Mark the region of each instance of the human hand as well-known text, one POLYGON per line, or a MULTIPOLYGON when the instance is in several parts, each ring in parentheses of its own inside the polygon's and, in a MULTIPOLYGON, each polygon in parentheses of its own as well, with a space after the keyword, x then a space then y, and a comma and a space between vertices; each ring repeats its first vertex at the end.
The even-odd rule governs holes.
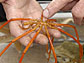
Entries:
MULTIPOLYGON (((6 0, 2 1, 3 3, 2 4, 5 10, 6 14, 6 16, 8 20, 12 18, 26 18, 39 19, 41 16, 43 10, 38 3, 34 0, 6 0)), ((26 32, 27 30, 26 31, 22 30, 19 26, 22 26, 23 21, 12 21, 14 22, 10 22, 9 25, 10 31, 13 36, 17 37, 22 34, 26 32)), ((25 45, 26 46, 32 38, 36 32, 34 30, 34 32, 23 37, 19 40, 21 44, 25 45)), ((46 36, 40 33, 35 40, 35 42, 40 43, 38 44, 43 44, 44 45, 48 43, 48 40, 46 36)), ((50 29, 49 28, 49 32, 52 33, 50 34, 57 38, 61 36, 60 32, 58 30, 50 29), (53 32, 54 30, 54 34, 53 32)))
POLYGON ((53 0, 47 7, 44 11, 43 13, 44 17, 47 17, 48 18, 54 15, 56 12, 61 10, 62 11, 72 10, 72 14, 74 19, 74 23, 80 25, 81 25, 84 19, 84 0, 53 0))

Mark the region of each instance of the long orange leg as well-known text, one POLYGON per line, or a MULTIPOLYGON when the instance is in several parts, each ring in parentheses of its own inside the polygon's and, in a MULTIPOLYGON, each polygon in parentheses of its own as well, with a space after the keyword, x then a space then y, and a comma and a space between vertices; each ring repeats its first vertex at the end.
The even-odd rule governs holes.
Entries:
POLYGON ((81 61, 83 54, 83 48, 79 41, 74 38, 73 36, 66 32, 61 29, 58 30, 60 31, 71 37, 78 43, 80 52, 80 61, 81 61))
POLYGON ((56 22, 58 20, 54 19, 48 19, 47 22, 56 22))
POLYGON ((27 18, 13 18, 15 19, 11 19, 6 22, 1 26, 0 25, 0 30, 2 28, 7 24, 12 21, 18 21, 25 20, 29 21, 27 20, 35 21, 39 21, 37 19, 33 19, 27 18))
MULTIPOLYGON (((52 25, 47 25, 51 28, 58 29, 60 31, 64 33, 72 38, 78 43, 80 52, 80 61, 81 61, 83 54, 83 48, 79 41, 75 39, 72 35, 66 32, 59 28, 51 26, 52 25)), ((79 36, 78 35, 78 37, 79 37, 79 36)))
POLYGON ((43 14, 43 10, 41 16, 41 20, 42 22, 44 17, 43 14))
POLYGON ((12 40, 4 49, 3 51, 2 49, 2 53, 1 51, 0 56, 7 50, 10 45, 11 47, 11 44, 15 42, 17 40, 21 38, 29 33, 33 31, 39 27, 39 25, 36 26, 36 27, 30 30, 19 36, 12 40))
MULTIPOLYGON (((46 45, 46 49, 48 56, 48 60, 49 62, 51 51, 51 47, 48 53, 48 44, 46 45)), ((53 39, 55 38, 52 38, 52 42, 53 44, 53 39)))
MULTIPOLYGON (((75 26, 70 25, 66 24, 61 24, 49 23, 52 25, 63 26, 70 27, 74 29, 76 34, 78 44, 79 42, 80 44, 78 32, 77 31, 75 27, 75 26)), ((82 51, 82 57, 83 55, 83 49, 82 51)))
POLYGON ((31 22, 33 21, 29 22, 26 22, 22 25, 28 25, 33 24, 37 24, 37 22, 31 22))
POLYGON ((47 43, 46 47, 47 55, 48 53, 48 45, 47 43))
POLYGON ((30 46, 33 42, 41 30, 42 29, 42 25, 40 28, 36 33, 29 43, 24 50, 20 59, 19 63, 21 63, 25 54, 30 46))
MULTIPOLYGON (((46 49, 48 56, 48 60, 49 62, 51 51, 51 46, 49 52, 48 51, 48 44, 46 45, 46 49)), ((52 44, 54 39, 55 38, 52 38, 52 44)))
POLYGON ((48 24, 59 26, 64 26, 73 28, 75 31, 78 42, 79 40, 79 36, 77 31, 75 27, 75 26, 70 25, 66 24, 58 24, 54 23, 50 23, 48 24))
POLYGON ((50 37, 50 35, 48 31, 47 26, 45 24, 45 29, 49 40, 51 48, 52 49, 55 60, 55 63, 57 63, 57 58, 55 52, 54 47, 52 43, 52 41, 50 37))
MULTIPOLYGON (((50 46, 50 51, 48 53, 48 57, 49 55, 48 60, 49 62, 51 51, 52 50, 50 46)), ((54 38, 52 38, 52 44, 54 42, 54 38)))

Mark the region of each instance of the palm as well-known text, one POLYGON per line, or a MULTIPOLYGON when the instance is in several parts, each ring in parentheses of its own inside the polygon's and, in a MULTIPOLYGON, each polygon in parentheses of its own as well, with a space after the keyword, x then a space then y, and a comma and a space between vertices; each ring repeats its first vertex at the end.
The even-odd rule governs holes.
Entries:
POLYGON ((6 13, 8 19, 13 18, 20 18, 18 17, 23 18, 28 17, 26 18, 31 17, 32 17, 36 18, 36 14, 38 18, 39 17, 40 17, 42 9, 36 1, 32 0, 23 0, 25 1, 21 0, 9 0, 4 3, 2 3, 5 9, 6 13), (35 14, 35 17, 34 16, 35 14))

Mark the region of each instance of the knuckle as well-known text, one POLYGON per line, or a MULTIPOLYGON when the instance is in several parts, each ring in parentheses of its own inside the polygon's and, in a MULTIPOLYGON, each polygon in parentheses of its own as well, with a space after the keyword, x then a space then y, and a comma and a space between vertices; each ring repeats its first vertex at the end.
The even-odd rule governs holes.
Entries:
POLYGON ((41 34, 39 34, 36 39, 36 43, 37 42, 43 45, 44 45, 48 44, 48 40, 47 37, 41 34))

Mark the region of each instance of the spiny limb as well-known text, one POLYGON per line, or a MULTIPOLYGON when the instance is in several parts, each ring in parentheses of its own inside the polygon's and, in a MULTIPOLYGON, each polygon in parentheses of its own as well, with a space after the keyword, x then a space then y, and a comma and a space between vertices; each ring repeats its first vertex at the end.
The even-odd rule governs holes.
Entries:
MULTIPOLYGON (((48 53, 48 44, 46 45, 46 49, 48 56, 48 62, 50 58, 51 50, 52 50, 50 46, 50 49, 48 53)), ((52 44, 54 39, 55 38, 52 38, 52 44)))
MULTIPOLYGON (((74 28, 76 27, 71 25, 65 24, 60 24, 50 23, 48 24, 59 26, 63 26, 70 27, 74 29, 76 34, 77 40, 70 34, 62 30, 62 31, 61 30, 59 27, 59 31, 60 31, 71 37, 72 38, 78 43, 80 48, 81 48, 81 54, 79 55, 83 56, 83 48, 79 41, 79 36, 76 28, 74 28)), ((54 29, 58 29, 56 28, 58 27, 54 28, 54 29)), ((82 58, 82 57, 81 56, 81 58, 82 58)))
POLYGON ((33 22, 31 21, 29 22, 25 22, 23 23, 24 27, 26 25, 34 24, 37 24, 37 22, 33 22))
POLYGON ((58 20, 54 19, 48 19, 47 22, 56 22, 58 20))
POLYGON ((24 20, 29 21, 29 20, 34 21, 39 21, 37 19, 33 19, 27 18, 13 18, 15 19, 11 19, 6 22, 2 25, 0 26, 0 30, 2 28, 10 22, 13 21, 19 21, 23 20, 24 22, 24 20))
POLYGON ((45 29, 49 40, 51 48, 52 49, 55 60, 55 63, 57 63, 57 58, 55 52, 54 47, 52 43, 52 41, 50 37, 50 35, 48 31, 47 26, 45 24, 45 29))
MULTIPOLYGON (((49 55, 48 60, 49 62, 51 51, 52 50, 50 46, 50 49, 48 53, 48 57, 49 55)), ((52 44, 54 42, 54 38, 52 38, 52 44)))
POLYGON ((47 43, 46 47, 47 55, 48 53, 48 45, 47 43))
POLYGON ((42 29, 42 25, 39 30, 38 30, 34 36, 28 44, 23 52, 19 62, 20 63, 22 62, 24 56, 28 49, 31 45, 41 30, 42 29))
POLYGON ((21 38, 31 32, 35 30, 40 26, 38 24, 36 27, 30 30, 19 36, 12 40, 4 49, 3 51, 2 49, 2 53, 1 51, 0 56, 10 47, 12 43, 13 43, 17 40, 21 38))
MULTIPOLYGON (((26 30, 31 29, 34 27, 33 24, 30 23, 28 27, 26 28, 23 27, 19 25, 19 26, 22 30, 26 30)), ((37 26, 37 23, 36 24, 37 26)), ((25 25, 24 24, 24 26, 25 26, 25 25)))
POLYGON ((60 24, 52 23, 48 23, 51 25, 62 26, 70 27, 74 29, 76 34, 77 39, 79 42, 79 36, 77 31, 75 27, 75 26, 70 25, 66 24, 60 24))
POLYGON ((41 21, 43 21, 43 10, 41 16, 41 21))
POLYGON ((49 27, 55 29, 57 29, 61 32, 67 35, 73 39, 78 43, 80 52, 80 62, 83 55, 83 48, 79 41, 75 39, 72 35, 66 32, 59 28, 55 27, 52 26, 48 24, 49 27))

